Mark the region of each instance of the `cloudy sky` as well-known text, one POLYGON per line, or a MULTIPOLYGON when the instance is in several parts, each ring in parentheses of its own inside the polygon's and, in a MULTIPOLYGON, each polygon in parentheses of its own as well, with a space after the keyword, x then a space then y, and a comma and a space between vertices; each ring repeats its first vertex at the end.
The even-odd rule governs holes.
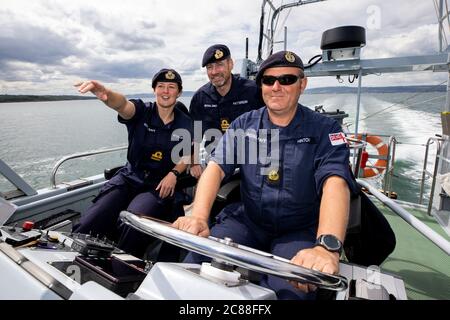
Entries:
MULTIPOLYGON (((201 0, 71 0, 0 0, 0 94, 77 94, 71 84, 83 79, 98 79, 117 90, 127 94, 149 92, 151 76, 162 67, 172 67, 179 71, 183 78, 185 90, 195 90, 208 79, 200 64, 203 51, 212 43, 223 43, 229 46, 236 61, 245 56, 245 37, 250 39, 250 59, 256 60, 261 0, 229 0, 223 1, 201 0)), ((363 51, 363 58, 388 57, 401 55, 430 54, 437 52, 438 46, 436 15, 432 0, 330 0, 287 11, 280 16, 279 26, 288 25, 288 48, 307 60, 320 52, 321 35, 324 30, 341 25, 361 25, 367 28, 367 44, 363 51)), ((389 76, 384 77, 372 76, 365 78, 365 85, 436 84, 445 80, 445 75, 434 77, 430 74, 412 74, 407 77, 389 76)), ((324 80, 314 79, 309 83, 313 87, 339 84, 333 79, 324 80)))

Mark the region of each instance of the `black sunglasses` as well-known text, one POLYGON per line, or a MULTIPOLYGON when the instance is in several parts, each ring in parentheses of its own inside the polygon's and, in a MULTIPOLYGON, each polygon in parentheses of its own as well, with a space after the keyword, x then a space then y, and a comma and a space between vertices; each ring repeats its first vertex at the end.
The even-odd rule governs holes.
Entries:
POLYGON ((262 76, 262 84, 272 86, 278 79, 279 84, 282 85, 291 85, 295 83, 299 78, 304 78, 298 75, 289 74, 285 74, 277 77, 276 76, 266 75, 262 76))

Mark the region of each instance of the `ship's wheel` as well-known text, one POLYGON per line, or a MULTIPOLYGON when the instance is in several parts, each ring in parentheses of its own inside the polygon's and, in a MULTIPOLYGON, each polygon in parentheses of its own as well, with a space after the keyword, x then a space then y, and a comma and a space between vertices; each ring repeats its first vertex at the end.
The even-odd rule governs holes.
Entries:
POLYGON ((347 289, 348 283, 345 277, 338 275, 333 275, 309 269, 290 263, 290 261, 284 258, 272 255, 272 254, 234 243, 231 239, 220 239, 212 237, 206 238, 194 235, 184 231, 172 227, 170 223, 156 219, 147 217, 141 217, 126 211, 122 211, 120 215, 123 222, 135 229, 179 247, 210 257, 216 261, 233 265, 257 272, 262 273, 269 274, 289 280, 294 281, 311 284, 321 288, 336 291, 341 291, 347 289))

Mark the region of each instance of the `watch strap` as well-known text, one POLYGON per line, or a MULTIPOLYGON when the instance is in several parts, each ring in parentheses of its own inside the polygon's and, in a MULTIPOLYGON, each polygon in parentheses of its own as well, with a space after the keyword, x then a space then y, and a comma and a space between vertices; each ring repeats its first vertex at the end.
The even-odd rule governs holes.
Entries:
POLYGON ((180 176, 180 172, 175 169, 173 169, 169 172, 171 172, 178 178, 180 176))

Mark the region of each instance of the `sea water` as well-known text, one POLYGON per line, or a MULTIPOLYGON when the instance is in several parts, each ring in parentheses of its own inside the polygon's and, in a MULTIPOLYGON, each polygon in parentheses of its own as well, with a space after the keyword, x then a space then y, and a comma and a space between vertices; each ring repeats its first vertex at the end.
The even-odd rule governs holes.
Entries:
MULTIPOLYGON (((97 100, 76 100, 72 101, 9 103, 0 104, 0 159, 5 162, 33 187, 37 189, 49 187, 52 168, 59 159, 70 154, 127 145, 127 134, 125 126, 117 122, 117 113, 97 100)), ((445 103, 445 93, 439 92, 428 93, 390 93, 364 94, 361 101, 360 119, 365 119, 359 123, 359 131, 375 134, 394 135, 400 143, 397 147, 394 185, 394 189, 399 195, 400 199, 414 202, 418 200, 419 185, 425 150, 423 146, 429 138, 441 133, 440 113, 445 103)), ((122 165, 126 162, 126 150, 86 158, 71 160, 62 165, 57 174, 57 183, 102 173, 104 169, 122 165)), ((326 111, 342 110, 350 115, 343 122, 350 132, 355 131, 356 95, 350 94, 306 94, 301 97, 301 103, 312 108, 321 104, 326 111)), ((7 191, 13 189, 12 185, 0 176, 0 191, 7 191)), ((183 96, 179 99, 188 106, 191 97, 183 96)), ((429 162, 431 171, 434 158, 434 146, 429 162)))

